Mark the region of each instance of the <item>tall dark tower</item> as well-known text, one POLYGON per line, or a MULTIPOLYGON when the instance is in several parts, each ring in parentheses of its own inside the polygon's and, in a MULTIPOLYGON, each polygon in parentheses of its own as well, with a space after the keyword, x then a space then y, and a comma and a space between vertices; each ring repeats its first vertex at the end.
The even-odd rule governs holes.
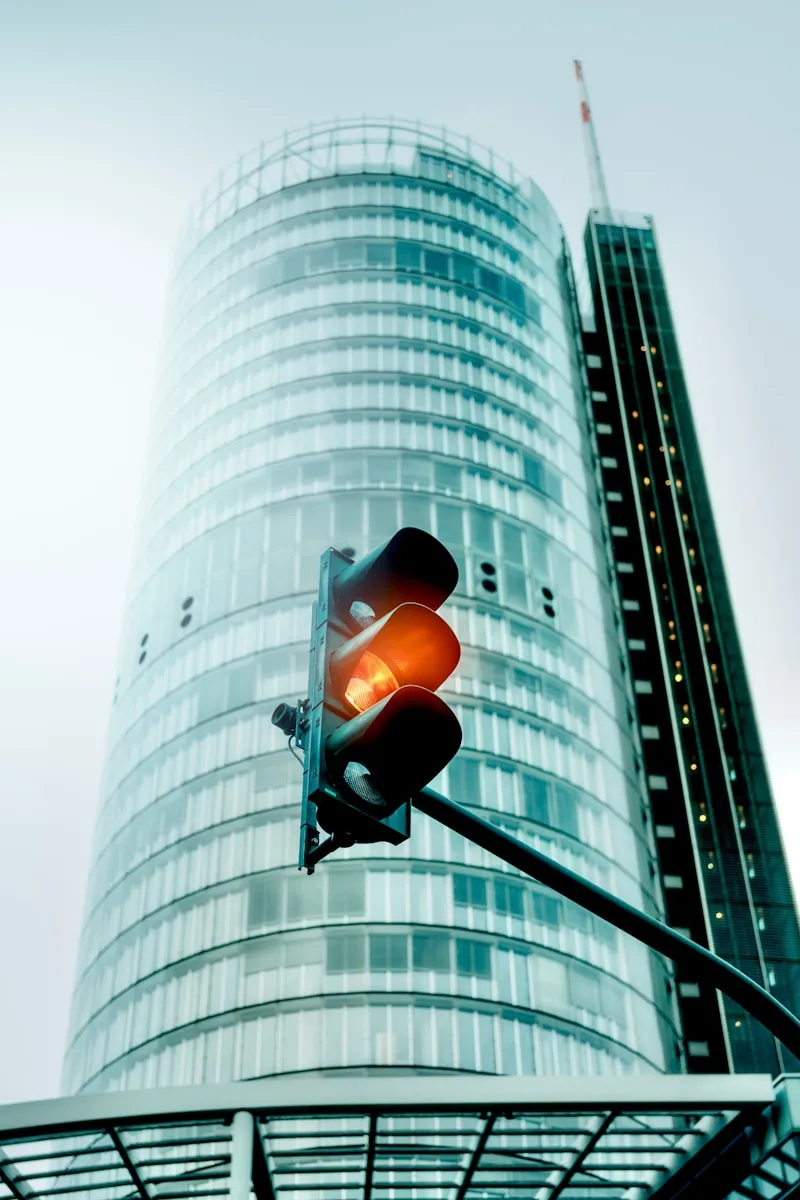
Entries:
MULTIPOLYGON (((797 914, 736 626, 668 299, 652 219, 613 212, 595 184, 595 205, 586 226, 585 247, 596 328, 584 334, 595 424, 622 603, 651 808, 668 921, 736 965, 795 1011, 800 997, 800 937, 797 914)), ((688 973, 678 972, 678 988, 689 1070, 734 1072, 797 1070, 799 1064, 732 1001, 721 1002, 688 973)), ((582 114, 596 155, 588 104, 582 92, 582 114)))

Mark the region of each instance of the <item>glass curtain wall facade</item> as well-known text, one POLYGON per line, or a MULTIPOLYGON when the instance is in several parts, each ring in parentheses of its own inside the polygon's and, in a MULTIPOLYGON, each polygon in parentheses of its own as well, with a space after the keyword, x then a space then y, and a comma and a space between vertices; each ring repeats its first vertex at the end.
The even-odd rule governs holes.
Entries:
POLYGON ((369 845, 338 854, 309 878, 296 870, 301 770, 269 718, 276 702, 304 695, 311 610, 320 553, 331 544, 359 556, 407 524, 443 539, 460 563, 460 585, 445 611, 464 647, 461 665, 443 692, 464 727, 464 748, 437 785, 621 896, 657 914, 661 905, 598 493, 570 273, 559 221, 540 191, 481 149, 422 127, 364 121, 318 127, 248 158, 205 199, 182 246, 173 284, 140 528, 126 616, 64 1073, 65 1090, 109 1090, 333 1070, 614 1073, 681 1069, 668 969, 649 952, 416 813, 410 841, 399 848, 369 845))
MULTIPOLYGON (((596 430, 635 681, 634 685, 668 920, 748 974, 795 1012, 800 998, 800 937, 797 914, 730 598, 652 220, 641 215, 592 213, 586 227, 585 244, 597 330, 586 335, 596 430)), ((800 1064, 732 1000, 723 1002, 685 970, 678 973, 678 992, 689 1070, 781 1073, 800 1064)))

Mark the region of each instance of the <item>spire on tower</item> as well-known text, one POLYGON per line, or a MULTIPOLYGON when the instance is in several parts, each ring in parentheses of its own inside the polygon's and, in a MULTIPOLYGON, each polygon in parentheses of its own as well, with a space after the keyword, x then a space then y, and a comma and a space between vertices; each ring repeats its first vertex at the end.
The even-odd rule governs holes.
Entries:
POLYGON ((599 147, 591 114, 581 61, 574 60, 575 74, 579 89, 581 117, 583 125, 586 154, 589 171, 593 207, 599 210, 606 220, 610 220, 611 208, 600 155, 599 147))

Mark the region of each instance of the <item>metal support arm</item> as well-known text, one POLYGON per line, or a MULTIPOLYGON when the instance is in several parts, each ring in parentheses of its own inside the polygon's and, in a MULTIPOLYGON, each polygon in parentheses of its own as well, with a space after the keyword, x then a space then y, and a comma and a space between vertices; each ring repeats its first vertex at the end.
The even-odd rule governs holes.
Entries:
POLYGON ((543 884, 612 924, 673 961, 690 965, 700 978, 737 1002, 767 1029, 796 1057, 800 1057, 800 1020, 767 991, 735 967, 698 944, 501 830, 482 817, 427 787, 413 798, 413 806, 543 884))

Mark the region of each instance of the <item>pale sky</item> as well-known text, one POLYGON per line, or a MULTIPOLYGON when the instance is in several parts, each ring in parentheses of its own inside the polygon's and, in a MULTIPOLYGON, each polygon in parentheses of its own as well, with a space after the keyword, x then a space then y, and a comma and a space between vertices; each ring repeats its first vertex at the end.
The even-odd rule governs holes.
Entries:
POLYGON ((492 0, 337 0, 225 0, 71 0, 0 0, 0 950, 0 1104, 57 1094, 83 897, 170 255, 184 213, 206 183, 243 151, 290 128, 341 115, 400 115, 447 126, 490 145, 538 182, 563 217, 577 262, 589 195, 571 59, 584 61, 613 205, 654 214, 763 739, 795 878, 800 880, 800 753, 795 732, 800 712, 797 503, 798 198, 800 191, 794 54, 800 39, 798 0, 492 0))

